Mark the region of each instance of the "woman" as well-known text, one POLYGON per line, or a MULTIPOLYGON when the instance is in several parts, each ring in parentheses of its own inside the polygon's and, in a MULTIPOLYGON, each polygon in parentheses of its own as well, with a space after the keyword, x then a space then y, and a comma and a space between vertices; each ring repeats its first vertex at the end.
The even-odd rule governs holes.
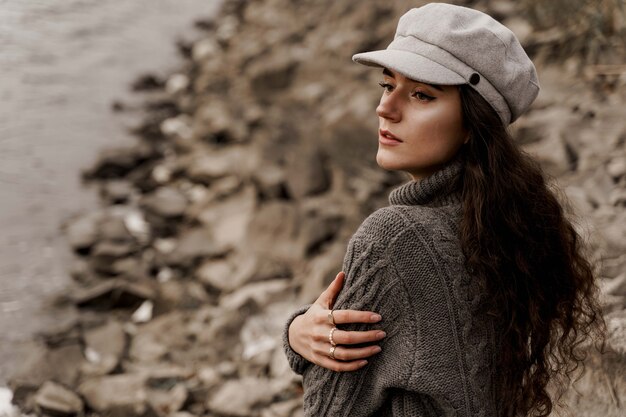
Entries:
POLYGON ((355 54, 353 61, 383 69, 382 96, 376 111, 380 126, 377 162, 384 169, 406 171, 412 179, 390 192, 389 205, 373 212, 361 225, 349 242, 341 273, 315 303, 294 312, 284 327, 285 352, 294 371, 303 375, 305 416, 484 416, 549 415, 555 402, 547 383, 562 388, 583 358, 578 344, 595 334, 602 338, 603 323, 596 296, 597 289, 590 264, 583 256, 579 239, 537 165, 514 144, 505 127, 526 111, 539 92, 536 70, 511 31, 484 13, 462 7, 438 3, 412 9, 400 18, 393 42, 384 50, 355 54))

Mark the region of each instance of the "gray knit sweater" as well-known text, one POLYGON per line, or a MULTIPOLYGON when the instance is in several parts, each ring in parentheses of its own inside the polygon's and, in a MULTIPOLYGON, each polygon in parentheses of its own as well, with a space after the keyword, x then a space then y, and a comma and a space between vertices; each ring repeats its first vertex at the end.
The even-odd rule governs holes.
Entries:
POLYGON ((336 309, 370 310, 382 314, 383 320, 376 324, 337 325, 344 330, 384 329, 388 335, 380 343, 383 351, 371 357, 365 367, 353 372, 336 372, 314 365, 292 350, 288 343, 288 328, 293 318, 307 310, 310 305, 304 306, 293 313, 285 325, 283 335, 284 349, 292 370, 303 376, 305 416, 360 417, 380 416, 413 417, 496 417, 497 404, 494 398, 495 355, 494 324, 491 318, 478 312, 481 296, 477 283, 464 267, 464 257, 460 249, 458 228, 461 212, 461 198, 459 189, 451 189, 463 166, 458 159, 454 159, 425 180, 407 182, 392 190, 389 196, 390 205, 377 210, 364 220, 349 242, 342 269, 346 274, 344 286, 335 304, 336 309))

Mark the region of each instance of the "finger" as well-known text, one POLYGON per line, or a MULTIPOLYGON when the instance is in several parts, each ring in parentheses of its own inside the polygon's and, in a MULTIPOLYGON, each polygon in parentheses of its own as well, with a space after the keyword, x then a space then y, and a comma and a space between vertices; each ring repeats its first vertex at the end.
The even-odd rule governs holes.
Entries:
POLYGON ((343 285, 343 280, 345 275, 342 270, 336 276, 326 289, 321 294, 318 298, 317 302, 322 305, 326 308, 330 309, 335 300, 343 285))
POLYGON ((318 365, 336 372, 346 372, 355 371, 363 367, 368 363, 367 360, 358 360, 349 362, 345 362, 334 360, 327 356, 323 356, 319 358, 317 365, 318 365))
POLYGON ((333 310, 333 316, 335 324, 358 323, 375 323, 381 320, 382 318, 379 314, 370 311, 350 310, 333 310))
POLYGON ((375 345, 374 346, 370 346, 358 348, 348 348, 341 346, 337 346, 334 352, 335 359, 343 361, 352 361, 367 358, 376 354, 380 352, 383 349, 379 346, 375 345))
POLYGON ((336 344, 345 345, 359 344, 364 343, 375 342, 383 339, 386 335, 384 331, 380 330, 356 331, 344 331, 338 329, 333 332, 333 340, 336 344))

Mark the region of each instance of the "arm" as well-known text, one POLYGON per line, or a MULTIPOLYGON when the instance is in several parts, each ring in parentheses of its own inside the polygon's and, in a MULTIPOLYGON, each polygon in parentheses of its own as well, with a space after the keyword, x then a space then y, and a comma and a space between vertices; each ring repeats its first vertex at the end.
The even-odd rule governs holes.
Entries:
MULTIPOLYGON (((381 343, 382 351, 362 368, 354 372, 340 373, 318 366, 310 366, 305 369, 303 375, 305 416, 346 416, 355 417, 376 415, 387 398, 390 391, 396 388, 406 389, 412 369, 414 326, 406 319, 409 308, 404 288, 393 265, 385 262, 377 262, 366 270, 347 278, 346 287, 337 299, 335 307, 339 309, 369 310, 379 312, 384 320, 372 327, 382 328, 388 335, 381 343)), ((361 330, 366 324, 353 324, 337 326, 345 330, 361 330)), ((344 347, 338 346, 336 354, 340 355, 344 347)))
MULTIPOLYGON (((283 349, 288 360, 290 366, 294 372, 301 375, 306 367, 312 363, 338 372, 353 371, 364 366, 368 361, 362 360, 379 352, 373 347, 349 347, 352 345, 380 341, 385 334, 375 330, 346 332, 336 329, 333 335, 333 340, 338 344, 342 345, 340 358, 338 354, 334 360, 329 357, 330 342, 328 337, 333 326, 328 319, 328 315, 343 286, 345 274, 341 271, 329 286, 318 298, 314 303, 303 306, 292 313, 286 322, 282 332, 283 349)), ((381 317, 375 317, 372 311, 333 310, 333 318, 338 327, 341 323, 377 323, 381 317)))

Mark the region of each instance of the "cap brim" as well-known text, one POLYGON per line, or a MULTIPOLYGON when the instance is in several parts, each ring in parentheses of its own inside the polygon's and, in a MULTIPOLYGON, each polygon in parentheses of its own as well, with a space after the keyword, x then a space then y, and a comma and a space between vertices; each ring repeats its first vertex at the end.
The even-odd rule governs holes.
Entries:
POLYGON ((465 84, 468 82, 464 78, 455 72, 425 57, 412 52, 390 49, 381 50, 359 53, 352 56, 352 61, 365 65, 375 67, 383 67, 391 69, 413 80, 430 84, 451 85, 465 84))

